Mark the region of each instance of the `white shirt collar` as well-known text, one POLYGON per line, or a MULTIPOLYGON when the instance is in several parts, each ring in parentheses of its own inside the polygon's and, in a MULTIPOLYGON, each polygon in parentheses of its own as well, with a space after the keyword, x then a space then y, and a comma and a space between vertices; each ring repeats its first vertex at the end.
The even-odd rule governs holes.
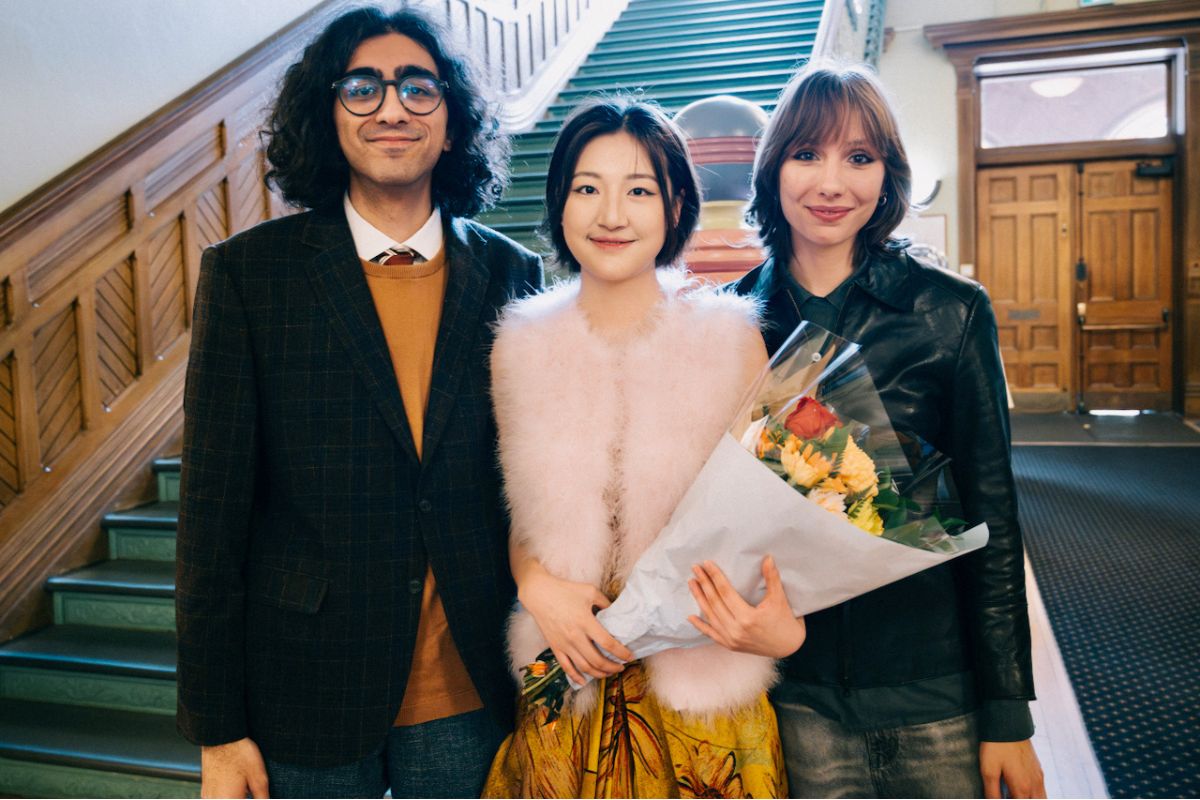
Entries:
POLYGON ((398 246, 407 247, 428 261, 441 251, 443 244, 443 234, 440 209, 435 206, 428 220, 413 235, 403 242, 397 242, 369 222, 355 209, 346 193, 344 197, 344 210, 357 253, 362 260, 371 260, 388 248, 398 246))

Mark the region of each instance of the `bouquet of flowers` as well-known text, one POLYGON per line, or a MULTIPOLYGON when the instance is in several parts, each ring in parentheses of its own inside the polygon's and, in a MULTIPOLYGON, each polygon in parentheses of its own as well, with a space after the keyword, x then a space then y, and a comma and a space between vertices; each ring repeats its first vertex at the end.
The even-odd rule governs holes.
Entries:
MULTIPOLYGON (((687 619, 700 612, 686 585, 693 564, 715 561, 738 593, 750 603, 759 603, 766 591, 759 564, 766 554, 774 556, 794 615, 811 614, 986 545, 986 524, 961 532, 966 523, 953 517, 953 493, 945 474, 947 459, 918 440, 896 434, 857 346, 805 321, 796 329, 749 390, 738 414, 656 540, 641 554, 616 601, 597 615, 600 622, 639 659, 667 649, 710 643, 687 619)), ((523 694, 530 702, 546 705, 555 719, 571 684, 548 649, 525 669, 523 694)))

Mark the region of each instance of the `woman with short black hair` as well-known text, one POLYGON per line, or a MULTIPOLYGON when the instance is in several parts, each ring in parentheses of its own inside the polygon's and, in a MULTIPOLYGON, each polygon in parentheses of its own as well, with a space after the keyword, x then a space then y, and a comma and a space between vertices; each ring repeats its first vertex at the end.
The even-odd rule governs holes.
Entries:
POLYGON ((575 684, 596 679, 567 698, 561 713, 521 700, 516 731, 500 749, 485 789, 485 796, 564 797, 781 796, 786 791, 777 728, 766 690, 775 678, 774 658, 792 652, 803 642, 804 624, 791 615, 776 572, 769 574, 765 617, 774 614, 755 654, 737 653, 718 645, 670 650, 637 661, 598 623, 593 610, 609 606, 641 552, 655 539, 729 424, 742 393, 766 361, 753 301, 692 282, 676 265, 698 217, 700 194, 683 136, 656 106, 622 98, 584 105, 565 125, 555 145, 547 182, 545 231, 559 263, 578 276, 508 307, 498 326, 492 361, 493 391, 506 496, 511 510, 510 559, 521 602, 508 623, 508 647, 516 677, 548 647, 575 684))

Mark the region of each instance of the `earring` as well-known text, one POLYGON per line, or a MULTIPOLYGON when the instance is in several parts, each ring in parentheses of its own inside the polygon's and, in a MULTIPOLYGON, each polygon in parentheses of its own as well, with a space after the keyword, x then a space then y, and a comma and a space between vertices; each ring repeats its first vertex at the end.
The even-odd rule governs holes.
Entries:
POLYGON ((886 205, 888 201, 888 197, 886 193, 882 193, 877 205, 882 206, 886 205))

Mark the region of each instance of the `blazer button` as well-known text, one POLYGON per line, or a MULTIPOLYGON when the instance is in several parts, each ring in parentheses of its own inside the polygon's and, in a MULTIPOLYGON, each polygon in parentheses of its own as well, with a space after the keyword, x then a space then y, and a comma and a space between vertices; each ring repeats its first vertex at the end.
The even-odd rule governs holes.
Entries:
POLYGON ((408 585, 408 588, 411 594, 419 594, 423 591, 424 582, 418 579, 411 579, 408 585))
POLYGON ((418 504, 418 509, 424 513, 428 513, 432 510, 432 506, 431 502, 423 498, 418 504))

